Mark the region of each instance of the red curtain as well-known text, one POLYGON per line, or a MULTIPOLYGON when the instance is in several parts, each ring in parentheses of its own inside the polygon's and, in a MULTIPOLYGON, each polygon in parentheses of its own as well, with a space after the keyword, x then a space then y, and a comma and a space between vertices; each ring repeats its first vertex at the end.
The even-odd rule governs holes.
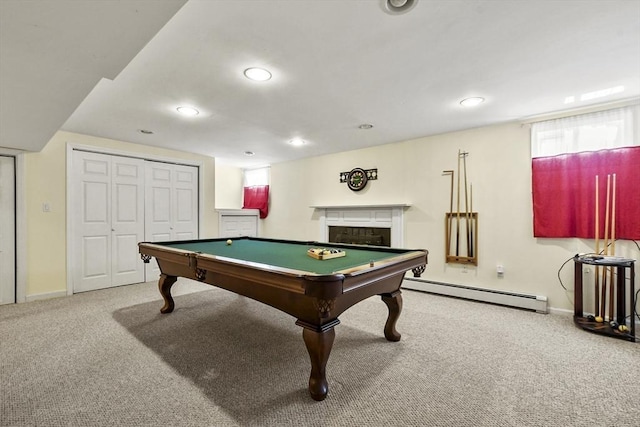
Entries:
POLYGON ((268 214, 269 189, 269 185, 259 185, 257 186, 244 187, 244 204, 243 209, 259 209, 260 217, 262 219, 266 218, 268 214))
POLYGON ((534 237, 576 237, 593 239, 595 235, 595 176, 599 175, 599 229, 600 239, 604 238, 604 230, 607 187, 607 176, 610 175, 610 219, 613 211, 613 174, 616 173, 615 239, 640 240, 640 147, 624 148, 537 158, 532 159, 533 187, 534 237))

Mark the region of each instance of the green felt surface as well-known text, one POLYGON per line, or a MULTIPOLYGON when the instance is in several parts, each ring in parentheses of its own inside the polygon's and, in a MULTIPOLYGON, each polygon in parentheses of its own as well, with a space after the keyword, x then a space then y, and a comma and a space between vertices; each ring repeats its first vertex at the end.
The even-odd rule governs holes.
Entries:
POLYGON ((232 240, 232 245, 226 245, 226 240, 216 241, 206 241, 182 243, 178 242, 165 245, 173 248, 209 254, 275 266, 305 271, 318 274, 329 274, 362 265, 369 264, 370 260, 377 261, 400 255, 399 251, 376 251, 346 248, 346 256, 327 260, 318 260, 307 255, 307 250, 318 245, 308 245, 300 243, 288 243, 265 241, 249 239, 232 240))

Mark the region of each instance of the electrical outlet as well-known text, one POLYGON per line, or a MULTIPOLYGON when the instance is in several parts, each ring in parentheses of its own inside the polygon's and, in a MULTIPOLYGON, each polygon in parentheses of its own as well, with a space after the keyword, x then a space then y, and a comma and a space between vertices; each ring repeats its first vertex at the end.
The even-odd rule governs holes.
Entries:
POLYGON ((499 276, 503 276, 505 271, 504 266, 500 264, 498 264, 496 268, 497 274, 499 276))
POLYGON ((50 212, 51 210, 50 204, 48 202, 44 202, 42 205, 42 211, 45 212, 50 212))

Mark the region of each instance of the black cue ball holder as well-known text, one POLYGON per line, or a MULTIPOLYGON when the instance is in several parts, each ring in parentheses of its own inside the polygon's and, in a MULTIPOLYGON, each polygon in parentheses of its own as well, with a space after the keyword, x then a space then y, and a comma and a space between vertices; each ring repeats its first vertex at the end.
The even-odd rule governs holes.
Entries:
POLYGON ((307 250, 307 255, 313 258, 320 260, 326 260, 334 258, 342 257, 346 256, 346 252, 340 249, 330 248, 311 248, 307 250))
MULTIPOLYGON (((636 342, 635 333, 634 303, 635 283, 635 260, 612 256, 581 256, 577 255, 573 258, 574 264, 574 321, 576 325, 587 331, 629 341, 636 342), (610 305, 615 303, 615 313, 612 319, 605 319, 605 312, 598 316, 590 315, 584 316, 583 309, 583 268, 584 264, 594 266, 616 268, 616 279, 607 284, 614 288, 614 301, 609 301, 610 305), (628 300, 630 304, 631 318, 630 324, 626 325, 626 309, 628 300), (628 299, 625 293, 627 277, 629 281, 629 290, 628 299)), ((595 307, 594 313, 600 312, 601 307, 595 307)), ((608 293, 604 296, 609 298, 608 293)))

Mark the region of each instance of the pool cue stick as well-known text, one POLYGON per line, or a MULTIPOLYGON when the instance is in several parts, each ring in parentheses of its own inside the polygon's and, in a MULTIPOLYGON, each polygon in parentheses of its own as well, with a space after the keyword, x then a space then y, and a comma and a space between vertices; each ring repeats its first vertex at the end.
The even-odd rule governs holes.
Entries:
POLYGON ((459 239, 460 217, 460 149, 458 152, 457 173, 458 177, 457 182, 457 210, 456 231, 456 256, 459 256, 459 239))
MULTIPOLYGON (((604 248, 604 255, 609 255, 609 224, 610 202, 610 175, 607 175, 607 191, 605 209, 605 217, 604 248)), ((607 281, 607 277, 608 267, 604 266, 602 273, 602 278, 601 311, 601 315, 604 319, 606 312, 606 304, 607 288, 608 284, 607 281)))
MULTIPOLYGON (((615 255, 615 228, 616 220, 615 216, 616 208, 616 175, 614 172, 613 176, 612 189, 612 196, 611 219, 611 255, 615 255)), ((609 267, 609 321, 613 320, 614 304, 614 282, 613 277, 614 271, 613 267, 609 267)), ((622 308, 618 307, 618 311, 622 308)))
MULTIPOLYGON (((599 247, 599 177, 600 176, 596 175, 595 180, 595 254, 598 255, 600 250, 599 247)), ((595 307, 594 316, 599 316, 600 314, 599 308, 600 288, 600 269, 597 264, 595 267, 595 307)))
POLYGON ((454 177, 454 170, 445 170, 443 174, 451 174, 450 193, 450 207, 449 214, 447 220, 447 233, 446 252, 446 256, 450 256, 451 236, 453 216, 453 199, 454 177))
POLYGON ((469 218, 468 195, 467 189, 468 187, 467 182, 466 159, 468 152, 462 152, 463 157, 464 179, 464 185, 465 207, 466 231, 466 235, 467 257, 471 257, 472 252, 470 242, 470 233, 469 226, 470 222, 469 218))

